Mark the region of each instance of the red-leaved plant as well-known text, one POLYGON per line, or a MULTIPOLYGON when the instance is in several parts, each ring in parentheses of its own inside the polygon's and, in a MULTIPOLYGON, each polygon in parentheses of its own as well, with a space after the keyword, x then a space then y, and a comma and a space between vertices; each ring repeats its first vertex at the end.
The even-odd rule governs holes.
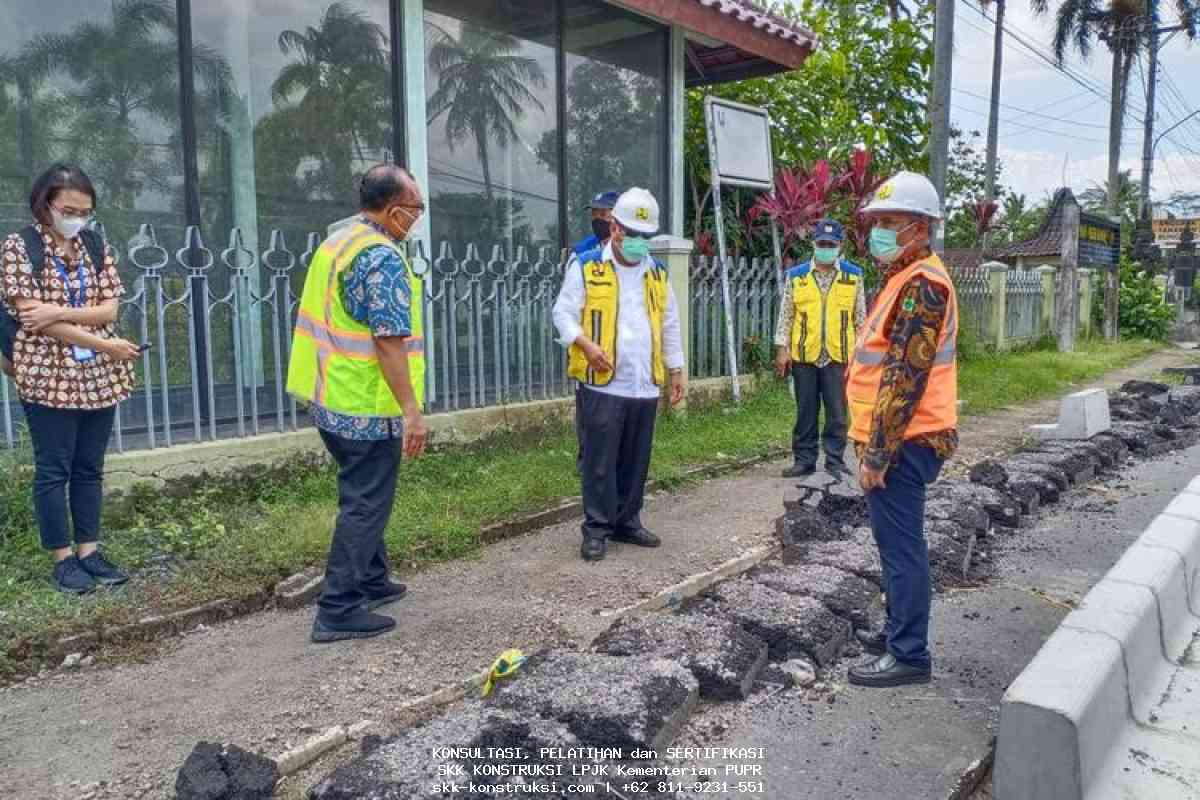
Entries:
POLYGON ((851 211, 846 233, 855 244, 856 252, 860 254, 867 253, 867 238, 870 227, 869 222, 862 213, 862 209, 868 204, 876 191, 886 178, 872 172, 872 156, 869 150, 857 149, 851 155, 849 167, 845 175, 843 186, 847 194, 851 211))
POLYGON ((985 235, 995 227, 997 213, 999 206, 996 201, 990 201, 983 198, 979 198, 967 203, 962 206, 974 223, 977 242, 981 241, 985 235))
POLYGON ((808 237, 815 222, 825 216, 834 200, 834 196, 840 189, 845 176, 835 174, 826 160, 819 160, 808 171, 801 167, 780 169, 776 175, 774 191, 760 196, 750 209, 749 218, 751 222, 765 216, 779 227, 782 237, 781 247, 785 254, 794 246, 808 237))

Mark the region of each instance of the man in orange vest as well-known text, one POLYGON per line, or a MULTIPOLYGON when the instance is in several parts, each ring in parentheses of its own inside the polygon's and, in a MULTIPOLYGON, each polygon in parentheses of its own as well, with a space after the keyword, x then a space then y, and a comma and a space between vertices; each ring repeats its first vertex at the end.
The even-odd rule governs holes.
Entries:
POLYGON ((930 251, 931 229, 941 217, 940 197, 930 181, 921 175, 902 171, 881 185, 864 211, 873 224, 869 239, 871 253, 883 269, 883 285, 864 324, 847 376, 847 397, 851 415, 850 438, 855 442, 860 464, 859 478, 867 500, 873 532, 881 557, 887 616, 882 632, 856 631, 856 638, 875 659, 851 668, 848 680, 854 685, 877 687, 929 682, 931 675, 928 630, 932 592, 924 520, 925 490, 957 447, 957 372, 955 352, 958 314, 954 285, 940 259, 930 251))

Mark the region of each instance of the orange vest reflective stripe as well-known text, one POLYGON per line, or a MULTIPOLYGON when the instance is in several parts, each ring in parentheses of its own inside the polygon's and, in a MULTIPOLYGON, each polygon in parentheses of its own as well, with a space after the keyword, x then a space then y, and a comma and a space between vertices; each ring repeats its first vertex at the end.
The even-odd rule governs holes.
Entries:
POLYGON ((957 427, 957 383, 956 338, 958 323, 957 297, 952 280, 938 257, 932 255, 926 259, 916 262, 893 277, 882 289, 867 318, 847 374, 846 390, 851 418, 849 437, 858 442, 867 442, 870 438, 872 417, 880 389, 884 358, 891 344, 884 324, 905 288, 914 277, 921 276, 948 291, 947 311, 937 344, 937 349, 926 389, 905 432, 905 439, 957 427))

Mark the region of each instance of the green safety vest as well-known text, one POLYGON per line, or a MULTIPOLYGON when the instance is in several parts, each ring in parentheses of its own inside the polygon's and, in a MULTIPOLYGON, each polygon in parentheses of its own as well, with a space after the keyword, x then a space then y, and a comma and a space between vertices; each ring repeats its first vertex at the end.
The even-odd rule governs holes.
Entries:
MULTIPOLYGON (((310 263, 299 308, 288 371, 287 391, 299 400, 339 413, 368 417, 401 417, 402 410, 380 368, 373 337, 368 326, 356 320, 344 306, 339 275, 353 264, 355 257, 367 247, 382 245, 400 252, 395 242, 359 220, 339 230, 322 242, 310 263)), ((423 407, 425 375, 422 308, 423 283, 410 269, 411 305, 411 335, 407 340, 410 379, 418 404, 423 407)))

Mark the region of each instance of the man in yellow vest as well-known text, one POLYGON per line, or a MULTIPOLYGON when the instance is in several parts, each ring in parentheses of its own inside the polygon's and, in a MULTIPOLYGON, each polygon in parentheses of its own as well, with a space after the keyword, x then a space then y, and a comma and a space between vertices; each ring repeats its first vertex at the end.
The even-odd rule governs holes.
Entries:
POLYGON ((813 228, 814 255, 812 259, 791 268, 785 273, 775 336, 777 373, 783 378, 791 371, 797 412, 792 441, 794 464, 783 472, 783 477, 802 477, 815 473, 818 450, 817 434, 819 408, 824 407, 825 423, 822 439, 826 471, 839 478, 846 472, 844 453, 846 445, 847 415, 845 396, 845 366, 854 348, 857 330, 866 316, 862 269, 854 263, 839 257, 844 235, 842 225, 833 219, 822 219, 813 228))
POLYGON ((649 190, 632 187, 618 198, 613 209, 610 241, 573 259, 552 313, 561 343, 568 348, 568 374, 577 381, 577 428, 581 449, 580 468, 585 514, 581 555, 587 561, 604 559, 609 539, 644 547, 659 547, 660 539, 642 526, 640 517, 659 400, 669 381, 672 406, 682 401, 685 392, 684 359, 678 311, 665 268, 649 255, 649 240, 659 229, 659 205, 649 190))
POLYGON ((360 216, 333 232, 320 246, 310 262, 299 310, 288 374, 288 392, 308 405, 324 444, 338 466, 339 510, 328 557, 324 585, 311 635, 315 643, 376 636, 395 627, 395 619, 372 611, 403 596, 407 587, 390 579, 384 535, 394 503, 398 469, 402 456, 417 457, 425 450, 426 426, 421 413, 424 381, 420 280, 410 272, 399 246, 424 211, 423 197, 410 172, 392 164, 380 164, 366 171, 360 183, 360 216))
POLYGON ((849 669, 850 684, 877 687, 929 682, 932 670, 928 633, 932 589, 924 524, 925 490, 957 447, 957 370, 956 365, 957 301, 953 281, 938 257, 930 251, 931 230, 941 217, 940 199, 930 180, 921 175, 902 171, 881 185, 864 211, 873 224, 869 237, 870 251, 883 271, 883 284, 866 320, 847 375, 847 393, 851 416, 850 438, 857 444, 860 483, 866 495, 872 528, 881 556, 887 618, 882 632, 855 631, 857 639, 876 658, 849 669))

